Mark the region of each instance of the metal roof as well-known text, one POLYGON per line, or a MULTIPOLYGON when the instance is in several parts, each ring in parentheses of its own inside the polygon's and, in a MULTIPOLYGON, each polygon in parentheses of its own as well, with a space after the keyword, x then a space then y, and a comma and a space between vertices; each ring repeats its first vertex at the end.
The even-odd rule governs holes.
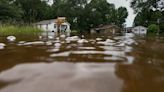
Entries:
MULTIPOLYGON (((44 25, 54 23, 58 22, 57 21, 57 19, 52 19, 48 20, 44 20, 33 24, 36 25, 44 25)), ((69 24, 69 25, 71 24, 67 22, 63 22, 69 24)))
POLYGON ((33 24, 40 25, 48 24, 58 21, 56 19, 53 19, 49 20, 44 20, 33 24))

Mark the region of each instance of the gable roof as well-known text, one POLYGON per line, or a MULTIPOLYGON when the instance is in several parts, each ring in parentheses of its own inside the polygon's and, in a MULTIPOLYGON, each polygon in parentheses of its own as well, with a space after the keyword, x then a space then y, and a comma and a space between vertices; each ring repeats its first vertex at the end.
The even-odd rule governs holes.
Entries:
POLYGON ((115 25, 103 25, 101 26, 100 26, 96 28, 91 28, 94 30, 103 30, 105 29, 114 28, 112 27, 116 28, 120 29, 121 28, 115 25))
POLYGON ((56 21, 56 19, 53 19, 49 20, 44 20, 33 24, 40 25, 45 24, 49 24, 56 21))
POLYGON ((146 27, 142 26, 137 26, 132 29, 139 27, 141 27, 147 29, 146 27))
MULTIPOLYGON (((33 24, 37 25, 44 25, 54 23, 58 22, 57 21, 57 19, 49 19, 51 20, 46 20, 40 21, 36 23, 33 24)), ((66 23, 70 25, 70 23, 66 22, 64 23, 66 23)))

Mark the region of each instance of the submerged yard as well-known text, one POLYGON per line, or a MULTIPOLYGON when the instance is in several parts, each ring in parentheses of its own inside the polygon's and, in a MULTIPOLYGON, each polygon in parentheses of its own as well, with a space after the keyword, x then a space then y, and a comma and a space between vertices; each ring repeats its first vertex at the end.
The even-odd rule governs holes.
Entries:
POLYGON ((164 9, 164 0, 0 0, 0 92, 164 92, 164 34, 164 9))
POLYGON ((32 36, 22 35, 16 36, 16 41, 12 42, 7 41, 5 36, 0 36, 0 43, 7 45, 0 49, 0 92, 164 92, 164 56, 163 58, 164 50, 164 37, 139 37, 129 34, 122 36, 101 36, 89 35, 67 36, 63 35, 57 36, 53 33, 40 33, 37 35, 32 36))

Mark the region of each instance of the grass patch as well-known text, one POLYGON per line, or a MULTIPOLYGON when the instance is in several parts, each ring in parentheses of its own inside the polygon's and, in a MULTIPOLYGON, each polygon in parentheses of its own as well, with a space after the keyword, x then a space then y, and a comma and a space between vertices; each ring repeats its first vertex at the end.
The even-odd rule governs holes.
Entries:
POLYGON ((0 26, 0 34, 1 36, 12 35, 35 35, 39 33, 44 32, 42 30, 35 27, 29 26, 0 26))

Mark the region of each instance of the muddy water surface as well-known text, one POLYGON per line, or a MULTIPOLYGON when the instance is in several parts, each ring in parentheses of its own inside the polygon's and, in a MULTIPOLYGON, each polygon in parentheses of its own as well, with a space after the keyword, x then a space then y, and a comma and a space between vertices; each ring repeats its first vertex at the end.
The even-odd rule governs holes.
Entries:
POLYGON ((164 92, 164 37, 136 37, 131 34, 127 34, 126 36, 97 36, 91 35, 83 36, 64 36, 66 35, 57 36, 52 33, 44 33, 37 36, 17 36, 17 40, 13 42, 6 41, 6 37, 0 37, 0 45, 4 44, 7 46, 0 46, 0 92, 164 92))

